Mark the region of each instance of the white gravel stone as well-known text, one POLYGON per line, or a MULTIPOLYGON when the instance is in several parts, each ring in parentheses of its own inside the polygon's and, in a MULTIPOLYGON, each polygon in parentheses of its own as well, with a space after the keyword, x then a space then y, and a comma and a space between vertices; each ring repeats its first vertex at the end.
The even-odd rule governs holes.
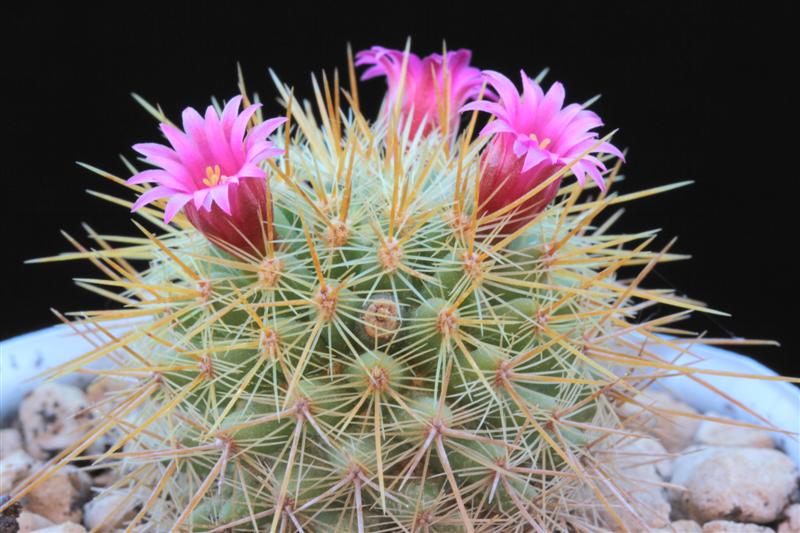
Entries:
MULTIPOLYGON (((653 490, 625 487, 628 505, 637 510, 635 515, 622 505, 617 497, 609 493, 605 493, 617 516, 625 526, 624 530, 612 515, 605 508, 601 510, 602 520, 605 527, 597 531, 629 532, 634 531, 660 531, 670 525, 670 505, 665 496, 653 490)), ((590 492, 585 495, 588 501, 594 501, 595 495, 590 492)))
POLYGON ((99 495, 89 502, 84 508, 84 525, 91 530, 101 533, 109 532, 122 523, 136 516, 133 510, 137 502, 134 498, 128 497, 128 493, 123 491, 111 491, 111 492, 99 495))
POLYGON ((37 530, 33 533, 86 533, 87 530, 81 525, 71 522, 67 522, 37 530))
MULTIPOLYGON (((641 520, 650 528, 664 527, 670 523, 671 506, 662 489, 654 487, 644 487, 640 490, 636 490, 632 488, 627 489, 627 493, 631 498, 641 520)), ((630 517, 626 517, 627 512, 620 514, 627 524, 639 524, 640 522, 630 517)))
POLYGON ((52 521, 42 516, 24 509, 17 520, 19 527, 19 533, 30 533, 34 531, 49 527, 54 525, 52 521))
POLYGON ((615 449, 613 453, 615 465, 626 469, 628 475, 645 479, 656 480, 660 479, 667 480, 671 478, 672 472, 672 456, 659 441, 648 437, 624 439, 615 449))
POLYGON ((784 516, 785 520, 780 523, 778 529, 778 533, 800 533, 800 504, 792 504, 784 512, 784 516))
POLYGON ((679 520, 671 523, 668 527, 650 530, 652 531, 649 533, 703 533, 702 526, 696 522, 689 520, 679 520))
POLYGON ((691 444, 701 420, 673 413, 686 413, 692 415, 699 414, 696 410, 687 404, 676 399, 669 394, 661 391, 652 391, 648 390, 638 394, 634 399, 639 405, 628 403, 619 406, 617 410, 620 415, 626 422, 627 427, 644 431, 659 440, 666 449, 671 452, 683 450, 691 444))
POLYGON ((83 518, 83 506, 89 499, 91 495, 91 480, 86 473, 72 466, 67 465, 54 473, 28 494, 26 508, 47 518, 57 524, 68 522, 81 523, 83 518))
POLYGON ((0 460, 0 494, 7 494, 11 492, 17 484, 26 478, 31 472, 36 462, 32 457, 23 450, 19 449, 0 460))
POLYGON ((756 524, 748 523, 743 523, 721 520, 717 520, 708 522, 703 525, 702 533, 775 533, 774 529, 756 524))
POLYGON ((24 397, 20 405, 19 416, 28 453, 36 459, 46 460, 70 445, 82 436, 88 428, 86 424, 92 415, 87 409, 88 403, 83 392, 78 388, 57 383, 47 383, 38 387, 24 397))
MULTIPOLYGON (((605 459, 620 476, 615 480, 630 498, 634 507, 637 511, 639 519, 620 505, 615 510, 624 523, 630 527, 642 527, 642 521, 650 528, 668 527, 671 508, 665 491, 660 485, 663 481, 660 472, 669 472, 667 453, 657 441, 646 437, 625 439, 617 443, 610 449, 602 452, 605 459)), ((615 529, 619 527, 610 515, 605 519, 610 527, 615 529)), ((615 502, 613 496, 610 501, 615 502)))
POLYGON ((798 469, 789 457, 782 453, 771 449, 713 447, 699 450, 692 449, 674 461, 672 483, 686 488, 686 490, 670 490, 670 498, 676 512, 702 523, 714 520, 733 520, 745 522, 769 523, 777 520, 798 485, 798 469))
POLYGON ((17 429, 13 428, 6 428, 4 429, 0 429, 0 460, 13 453, 23 448, 23 445, 21 435, 17 429))
MULTIPOLYGON (((705 420, 700 423, 695 436, 695 441, 700 444, 713 446, 732 447, 767 448, 774 448, 774 442, 768 431, 749 428, 705 420)), ((709 412, 705 416, 722 419, 733 420, 717 413, 709 412)))

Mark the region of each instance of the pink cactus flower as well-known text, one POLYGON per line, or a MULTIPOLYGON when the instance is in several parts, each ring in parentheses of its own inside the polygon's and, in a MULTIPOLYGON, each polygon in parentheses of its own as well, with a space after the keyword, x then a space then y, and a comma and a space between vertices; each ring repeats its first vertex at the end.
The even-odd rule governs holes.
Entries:
MULTIPOLYGON (((536 82, 521 71, 523 91, 521 96, 512 82, 500 73, 485 70, 484 76, 499 97, 498 102, 484 101, 472 102, 462 107, 462 111, 477 110, 490 113, 496 118, 483 128, 481 135, 493 135, 482 156, 483 171, 479 189, 479 201, 482 213, 492 213, 504 208, 538 186, 566 166, 572 164, 571 171, 583 187, 587 173, 603 191, 606 185, 601 174, 608 170, 596 155, 606 153, 622 158, 622 154, 615 146, 606 142, 598 143, 598 133, 592 130, 603 125, 599 117, 579 104, 570 104, 563 108, 565 93, 562 84, 555 82, 545 94, 536 82)), ((553 200, 560 187, 560 177, 516 208, 511 219, 502 227, 505 231, 512 232, 531 220, 553 200)))
POLYGON ((229 101, 221 115, 210 105, 203 118, 193 107, 183 110, 183 131, 170 124, 163 123, 159 126, 172 147, 154 143, 137 144, 133 148, 145 157, 144 161, 160 168, 142 171, 128 180, 129 184, 155 183, 156 186, 142 194, 132 207, 133 212, 156 199, 168 198, 163 219, 168 223, 182 208, 191 223, 215 243, 226 243, 232 249, 248 253, 265 251, 263 223, 266 219, 266 172, 259 166, 264 160, 284 154, 267 137, 287 119, 273 118, 253 127, 246 135, 247 125, 260 104, 250 105, 239 113, 242 97, 238 95, 229 101))
MULTIPOLYGON (((478 96, 483 82, 480 70, 469 65, 471 57, 471 51, 464 49, 447 52, 446 59, 440 54, 434 54, 421 58, 414 54, 408 53, 405 81, 402 88, 402 99, 400 103, 402 116, 411 120, 410 132, 413 136, 424 121, 423 135, 427 135, 435 128, 444 129, 443 119, 447 122, 448 132, 453 133, 457 130, 459 116, 458 109, 470 99, 478 96), (446 95, 450 95, 446 106, 444 99, 446 95), (445 71, 449 82, 445 84, 445 71)), ((362 75, 362 81, 383 75, 387 78, 388 90, 384 105, 384 112, 390 112, 400 96, 404 56, 403 51, 374 46, 370 49, 357 53, 356 66, 369 65, 362 75)))

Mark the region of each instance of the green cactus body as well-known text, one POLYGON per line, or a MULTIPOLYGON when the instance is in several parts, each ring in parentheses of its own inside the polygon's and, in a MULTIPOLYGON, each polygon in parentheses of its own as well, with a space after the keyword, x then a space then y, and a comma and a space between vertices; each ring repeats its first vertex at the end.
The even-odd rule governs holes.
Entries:
MULTIPOLYGON (((119 282, 125 309, 100 313, 87 321, 136 320, 133 331, 120 333, 95 355, 113 353, 120 368, 140 385, 119 411, 125 420, 124 462, 151 473, 144 480, 160 504, 142 515, 160 530, 177 529, 252 531, 459 531, 586 530, 596 517, 591 505, 576 502, 581 490, 604 491, 592 454, 595 438, 617 425, 610 393, 631 388, 611 367, 634 349, 614 333, 629 328, 648 334, 659 326, 633 326, 642 301, 695 308, 674 296, 635 288, 616 274, 619 268, 669 258, 620 244, 645 239, 609 235, 591 220, 614 201, 612 195, 578 201, 574 185, 564 182, 561 195, 515 238, 482 229, 473 202, 482 139, 395 134, 396 125, 382 118, 370 126, 356 110, 342 111, 333 121, 323 105, 319 125, 311 110, 294 101, 287 154, 268 167, 274 235, 263 257, 234 253, 206 243, 181 215, 125 248, 93 254, 105 261, 146 260, 146 267, 119 282), (158 486, 159 476, 170 476, 167 485, 158 486)), ((142 213, 153 226, 158 208, 142 213)), ((279 83, 279 92, 286 101, 291 91, 279 83)))

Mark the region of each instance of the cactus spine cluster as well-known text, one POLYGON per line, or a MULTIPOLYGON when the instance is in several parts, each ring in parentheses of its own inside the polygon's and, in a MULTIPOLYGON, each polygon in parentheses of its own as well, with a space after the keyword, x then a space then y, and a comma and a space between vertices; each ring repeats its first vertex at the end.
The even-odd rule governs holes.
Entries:
MULTIPOLYGON (((656 263, 677 258, 666 250, 648 251, 656 232, 616 235, 609 231, 616 217, 608 208, 674 187, 620 195, 564 180, 555 201, 509 233, 513 210, 484 213, 477 206, 485 138, 475 136, 476 112, 466 114, 461 132, 402 128, 396 111, 371 121, 360 112, 352 71, 350 88, 314 81, 314 102, 299 102, 288 87, 274 80, 289 119, 273 138, 286 154, 269 161, 263 254, 209 241, 179 213, 169 225, 162 222, 164 202, 140 209, 140 236, 113 239, 90 233, 97 250, 83 248, 60 259, 89 258, 104 274, 104 279, 82 279, 80 285, 110 297, 120 308, 77 314, 76 329, 90 331, 96 348, 54 371, 54 375, 81 370, 106 357, 114 367, 100 372, 128 384, 99 407, 104 412, 83 440, 51 461, 49 472, 82 456, 94 440, 112 434, 114 444, 94 460, 112 465, 122 473, 114 487, 131 489, 141 501, 129 526, 159 531, 414 531, 427 532, 590 531, 601 523, 621 525, 620 510, 632 507, 616 475, 595 453, 610 444, 621 426, 612 405, 633 398, 641 379, 630 368, 669 369, 642 345, 700 304, 640 284, 656 263), (676 313, 644 321, 640 314, 656 304, 677 307, 676 313)), ((619 179, 617 163, 602 177, 611 192, 619 179)), ((559 178, 572 172, 568 164, 556 172, 559 178)), ((128 185, 139 194, 147 187, 128 185)))

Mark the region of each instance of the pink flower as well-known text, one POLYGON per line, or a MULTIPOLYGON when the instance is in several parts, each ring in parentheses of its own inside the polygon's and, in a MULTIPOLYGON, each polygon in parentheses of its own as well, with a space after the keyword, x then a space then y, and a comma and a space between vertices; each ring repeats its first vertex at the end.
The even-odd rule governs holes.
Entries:
MULTIPOLYGON (((463 107, 461 111, 478 110, 490 113, 496 118, 483 128, 480 135, 493 135, 482 156, 483 172, 480 183, 479 198, 482 213, 492 213, 504 208, 541 184, 565 166, 572 164, 571 171, 583 187, 587 173, 604 191, 605 185, 602 175, 607 169, 596 155, 605 153, 623 157, 617 148, 606 142, 598 143, 598 133, 591 130, 604 125, 597 115, 578 104, 563 106, 565 94, 562 84, 555 82, 545 94, 537 83, 521 72, 523 91, 521 96, 512 82, 500 73, 485 70, 484 76, 499 96, 498 102, 483 101, 471 102, 463 107)), ((554 199, 560 187, 560 177, 516 208, 513 218, 503 228, 510 233, 532 219, 554 199)))
POLYGON ((287 119, 273 118, 254 127, 245 135, 248 123, 260 104, 250 105, 239 114, 242 96, 235 96, 225 107, 221 115, 210 105, 203 118, 193 107, 183 110, 183 131, 170 124, 163 123, 159 126, 172 147, 151 143, 136 144, 133 148, 145 157, 144 161, 160 168, 142 171, 128 180, 129 184, 156 183, 154 187, 140 196, 133 206, 133 212, 156 199, 169 198, 165 209, 164 220, 168 223, 182 208, 191 223, 213 241, 225 243, 243 252, 264 251, 263 223, 266 219, 266 172, 259 166, 264 160, 284 153, 266 138, 287 119))
MULTIPOLYGON (((470 99, 478 96, 483 82, 480 70, 470 66, 471 51, 462 49, 446 53, 446 62, 441 54, 434 54, 421 58, 414 54, 408 53, 405 81, 403 82, 401 108, 402 116, 411 119, 410 134, 414 135, 425 118, 425 124, 422 134, 427 135, 435 128, 443 129, 442 119, 447 121, 448 130, 451 134, 457 130, 459 116, 458 109, 470 99), (445 107, 445 95, 450 95, 445 107), (449 83, 445 84, 445 71, 449 83)), ((362 75, 362 81, 382 75, 386 76, 388 85, 387 97, 384 104, 385 112, 391 112, 399 96, 403 71, 404 51, 396 50, 375 46, 357 54, 356 65, 369 65, 362 75)))

